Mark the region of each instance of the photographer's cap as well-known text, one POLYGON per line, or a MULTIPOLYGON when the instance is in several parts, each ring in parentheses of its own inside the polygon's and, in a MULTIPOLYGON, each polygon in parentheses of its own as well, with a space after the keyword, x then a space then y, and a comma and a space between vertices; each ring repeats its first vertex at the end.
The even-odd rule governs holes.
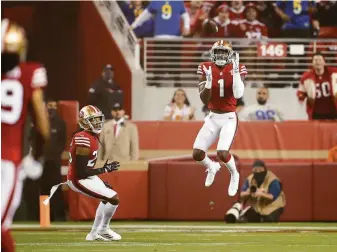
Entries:
POLYGON ((254 161, 252 168, 259 167, 267 168, 266 167, 265 162, 259 159, 258 159, 254 161))

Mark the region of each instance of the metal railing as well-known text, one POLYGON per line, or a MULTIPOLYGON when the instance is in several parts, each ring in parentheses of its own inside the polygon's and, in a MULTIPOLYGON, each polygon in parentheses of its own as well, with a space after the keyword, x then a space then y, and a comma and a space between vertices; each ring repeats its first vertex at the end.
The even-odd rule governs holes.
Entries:
POLYGON ((127 61, 132 68, 134 67, 138 69, 140 68, 140 47, 137 38, 134 33, 130 28, 129 24, 119 6, 117 2, 112 0, 107 1, 93 1, 96 7, 101 15, 103 20, 106 24, 112 36, 119 46, 124 54, 127 61))
MULTIPOLYGON (((324 56, 329 66, 337 66, 337 40, 272 39, 262 41, 243 39, 229 39, 233 46, 234 50, 240 52, 240 63, 246 65, 248 72, 245 83, 249 85, 265 85, 271 87, 297 87, 300 78, 304 71, 308 70, 311 65, 311 58, 314 53, 320 51, 324 56)), ((145 38, 143 46, 143 65, 146 77, 146 81, 148 85, 159 86, 172 86, 195 87, 198 82, 198 78, 196 71, 199 64, 204 61, 208 61, 210 56, 209 51, 213 43, 218 39, 163 39, 145 38)))

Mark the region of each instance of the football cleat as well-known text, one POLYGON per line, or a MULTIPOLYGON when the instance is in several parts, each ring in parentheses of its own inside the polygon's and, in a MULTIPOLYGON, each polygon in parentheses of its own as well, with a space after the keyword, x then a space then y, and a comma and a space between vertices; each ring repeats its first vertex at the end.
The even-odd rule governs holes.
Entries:
POLYGON ((105 229, 103 229, 99 230, 98 234, 105 238, 109 240, 116 241, 121 240, 121 235, 120 235, 109 228, 105 229))
POLYGON ((231 171, 230 185, 229 183, 228 192, 229 196, 235 196, 236 192, 237 194, 239 184, 240 176, 240 174, 236 171, 232 172, 231 171))
POLYGON ((212 167, 207 168, 206 173, 207 171, 207 176, 205 182, 205 186, 208 187, 214 182, 214 179, 216 174, 220 168, 222 166, 217 162, 213 162, 211 166, 212 167))
POLYGON ((103 237, 99 234, 96 233, 96 234, 89 233, 86 237, 86 240, 89 241, 109 241, 109 239, 103 237))

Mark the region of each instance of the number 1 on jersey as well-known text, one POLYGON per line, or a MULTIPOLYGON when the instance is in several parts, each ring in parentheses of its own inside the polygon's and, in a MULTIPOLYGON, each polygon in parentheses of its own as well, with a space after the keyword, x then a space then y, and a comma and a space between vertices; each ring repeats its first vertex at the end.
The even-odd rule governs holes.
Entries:
POLYGON ((219 89, 220 97, 224 97, 224 79, 219 79, 218 83, 219 85, 219 89))

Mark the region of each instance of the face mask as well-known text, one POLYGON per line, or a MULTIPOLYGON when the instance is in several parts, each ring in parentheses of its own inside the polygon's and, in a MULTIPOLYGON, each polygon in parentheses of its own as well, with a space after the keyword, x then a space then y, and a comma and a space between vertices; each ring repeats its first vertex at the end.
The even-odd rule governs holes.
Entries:
POLYGON ((254 173, 254 176, 253 177, 257 183, 257 186, 260 187, 264 181, 265 177, 266 177, 267 171, 263 171, 265 172, 254 173))

